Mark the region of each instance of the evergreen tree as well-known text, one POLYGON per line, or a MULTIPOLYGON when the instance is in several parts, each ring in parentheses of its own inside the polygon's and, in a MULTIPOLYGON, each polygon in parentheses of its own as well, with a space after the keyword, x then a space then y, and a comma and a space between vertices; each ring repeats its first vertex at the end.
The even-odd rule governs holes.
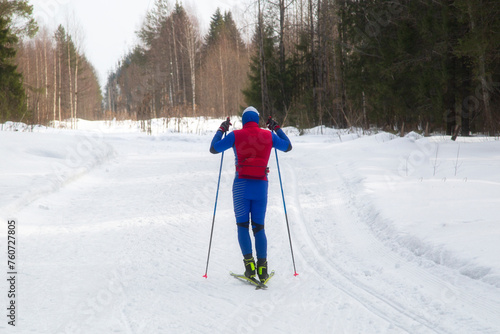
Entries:
MULTIPOLYGON (((262 103, 262 93, 261 70, 262 65, 260 51, 258 44, 259 34, 259 29, 257 26, 257 30, 254 35, 253 40, 254 48, 255 52, 251 59, 248 75, 248 83, 247 88, 243 90, 243 94, 248 105, 251 105, 262 111, 264 110, 262 103)), ((268 76, 268 84, 265 88, 269 94, 270 103, 272 110, 268 111, 273 114, 275 95, 272 88, 277 87, 276 82, 273 82, 273 73, 275 73, 277 61, 277 51, 275 47, 275 43, 276 41, 269 28, 263 30, 264 34, 263 39, 263 56, 266 61, 266 68, 268 76)))
POLYGON ((470 68, 471 79, 469 83, 471 87, 464 99, 463 108, 461 116, 462 122, 462 129, 464 134, 468 134, 469 130, 474 130, 474 120, 481 116, 481 128, 493 135, 500 127, 499 97, 500 86, 499 82, 500 78, 500 2, 492 0, 458 0, 454 3, 457 9, 457 19, 465 28, 457 42, 454 53, 459 60, 466 61, 470 68))
POLYGON ((461 127, 463 135, 468 135, 471 131, 484 129, 492 134, 500 127, 500 100, 499 87, 495 84, 500 78, 500 2, 492 0, 452 0, 387 2, 382 0, 370 1, 345 0, 339 12, 342 22, 343 42, 348 99, 356 110, 366 110, 373 124, 391 126, 411 123, 412 128, 432 126, 451 134, 461 127))
POLYGON ((213 14, 211 18, 209 30, 207 35, 206 36, 205 41, 205 45, 208 47, 215 44, 219 39, 224 30, 225 24, 224 18, 221 12, 220 8, 217 8, 215 13, 213 14))
POLYGON ((246 82, 246 72, 248 61, 246 54, 246 48, 230 12, 223 14, 218 8, 212 17, 209 30, 205 38, 205 43, 202 49, 201 56, 201 65, 199 69, 199 73, 200 85, 197 84, 200 107, 208 111, 212 111, 211 116, 222 116, 230 114, 234 114, 243 106, 243 97, 242 90, 246 82))
POLYGON ((348 96, 356 108, 367 108, 369 117, 373 123, 400 127, 403 123, 414 128, 430 122, 438 126, 445 124, 449 133, 456 123, 456 105, 462 96, 467 93, 467 83, 469 72, 466 59, 458 59, 454 53, 455 48, 464 31, 464 26, 457 21, 454 7, 445 0, 438 2, 408 1, 398 7, 391 3, 380 1, 369 2, 347 1, 347 12, 352 14, 345 19, 347 38, 350 49, 347 58, 347 84, 348 96))
POLYGON ((13 61, 16 54, 15 46, 18 40, 16 36, 12 35, 8 26, 8 21, 0 16, 0 121, 4 122, 8 120, 19 121, 23 120, 26 116, 25 95, 22 83, 22 75, 18 73, 17 68, 13 61))
POLYGON ((29 37, 31 38, 35 36, 38 30, 38 26, 35 20, 32 16, 33 12, 33 5, 30 5, 28 0, 0 0, 0 16, 6 20, 11 33, 19 38, 25 37, 29 37))
POLYGON ((237 48, 244 49, 245 46, 242 40, 241 35, 234 20, 231 12, 226 12, 222 15, 220 8, 217 8, 216 12, 212 16, 210 24, 209 30, 205 38, 205 45, 207 49, 209 49, 214 46, 218 44, 222 39, 229 43, 229 47, 233 48, 237 48))
MULTIPOLYGON (((294 59, 285 59, 285 65, 284 74, 280 64, 280 53, 278 45, 278 38, 274 33, 272 26, 268 25, 263 30, 263 57, 265 61, 266 71, 266 89, 269 104, 267 112, 281 122, 286 118, 291 101, 300 91, 296 89, 301 87, 302 74, 297 72, 300 70, 295 66, 294 59)), ((259 45, 259 27, 257 27, 252 43, 253 43, 255 52, 251 59, 248 75, 248 82, 247 86, 243 91, 247 104, 255 106, 259 110, 266 110, 262 105, 262 87, 261 76, 262 62, 259 45)), ((292 117, 291 121, 295 124, 297 120, 292 117)))
POLYGON ((169 5, 167 0, 156 0, 154 9, 147 13, 145 21, 142 28, 137 34, 138 36, 146 47, 151 47, 154 41, 160 34, 162 29, 166 22, 169 15, 169 5))

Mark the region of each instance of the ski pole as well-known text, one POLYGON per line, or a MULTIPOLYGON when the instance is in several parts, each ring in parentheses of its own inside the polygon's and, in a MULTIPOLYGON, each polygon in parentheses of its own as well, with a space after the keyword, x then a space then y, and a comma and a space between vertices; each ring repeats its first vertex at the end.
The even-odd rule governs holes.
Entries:
MULTIPOLYGON (((220 166, 219 173, 217 188, 215 203, 213 217, 209 244, 207 260, 206 267, 205 275, 202 277, 207 278, 209 277, 207 275, 208 271, 209 261, 213 235, 216 213, 218 198, 220 183, 222 168, 223 165, 224 151, 222 153, 220 166)), ((224 132, 224 136, 225 138, 225 134, 224 132)))
POLYGON ((275 151, 277 166, 279 178, 281 190, 283 202, 285 216, 288 234, 293 265, 294 269, 294 276, 298 276, 299 275, 296 270, 296 267, 294 257, 292 242, 289 223, 288 219, 286 206, 281 176, 277 150, 275 147, 275 151))

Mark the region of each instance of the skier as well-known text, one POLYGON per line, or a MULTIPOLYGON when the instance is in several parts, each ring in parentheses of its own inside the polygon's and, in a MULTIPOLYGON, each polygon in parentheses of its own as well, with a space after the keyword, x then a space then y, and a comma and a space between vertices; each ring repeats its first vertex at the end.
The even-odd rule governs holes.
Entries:
POLYGON ((245 276, 251 279, 255 279, 256 271, 261 282, 265 283, 269 277, 267 259, 267 240, 264 228, 265 216, 267 206, 268 188, 268 180, 267 175, 270 170, 267 166, 271 151, 273 147, 285 152, 291 151, 292 147, 291 142, 275 120, 269 117, 266 125, 271 132, 259 128, 259 112, 253 107, 249 107, 244 110, 242 117, 243 129, 233 131, 223 138, 223 134, 227 132, 231 124, 229 117, 220 126, 211 143, 210 152, 214 154, 220 153, 232 147, 235 153, 236 173, 233 185, 233 203, 237 226, 238 241, 244 258, 245 276), (250 222, 253 230, 257 259, 257 267, 254 259, 251 239, 249 231, 250 222))

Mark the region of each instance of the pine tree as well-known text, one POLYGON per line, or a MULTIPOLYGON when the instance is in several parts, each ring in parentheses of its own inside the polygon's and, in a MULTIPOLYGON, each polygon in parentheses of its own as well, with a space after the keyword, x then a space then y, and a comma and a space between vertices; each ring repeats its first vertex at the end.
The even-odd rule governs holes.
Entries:
POLYGON ((223 39, 229 43, 228 46, 234 49, 238 48, 242 49, 245 47, 241 37, 241 35, 234 20, 231 12, 225 12, 223 15, 219 7, 216 11, 212 16, 210 24, 209 30, 205 38, 205 45, 207 49, 216 46, 223 39))
POLYGON ((472 79, 470 83, 471 87, 469 95, 464 97, 464 105, 462 113, 462 127, 464 134, 468 134, 470 122, 482 114, 482 121, 481 128, 493 135, 499 128, 500 114, 498 110, 498 80, 500 76, 500 59, 499 55, 500 41, 500 2, 492 0, 456 0, 455 5, 458 10, 457 15, 458 20, 466 28, 457 43, 454 53, 459 59, 469 61, 472 79))
POLYGON ((262 54, 259 46, 260 28, 257 27, 253 38, 254 50, 254 54, 251 58, 250 67, 248 73, 248 82, 247 86, 243 91, 247 104, 252 105, 282 122, 287 116, 291 116, 292 123, 297 124, 297 120, 294 115, 289 115, 288 113, 291 101, 301 93, 298 88, 302 87, 303 73, 299 73, 300 70, 297 65, 296 59, 292 58, 285 58, 284 63, 281 58, 279 43, 279 37, 275 34, 272 26, 268 25, 263 29, 262 54), (266 87, 262 90, 262 66, 265 66, 265 83, 266 87), (262 93, 267 94, 268 105, 264 108, 262 93))
POLYGON ((269 28, 263 30, 262 42, 263 46, 263 54, 261 55, 259 44, 260 27, 257 27, 253 39, 255 53, 251 58, 250 66, 248 74, 248 86, 243 91, 247 104, 255 107, 259 110, 273 114, 274 108, 274 95, 269 87, 276 87, 272 81, 273 65, 277 63, 275 43, 275 39, 272 35, 269 28), (269 78, 265 79, 267 84, 264 88, 269 96, 267 97, 272 101, 267 101, 270 105, 265 107, 263 106, 262 91, 263 91, 261 74, 263 63, 262 58, 265 58, 266 74, 271 76, 271 81, 268 82, 269 78))
POLYGON ((243 106, 243 98, 242 89, 245 83, 247 65, 248 61, 245 54, 246 48, 230 12, 222 13, 218 8, 212 17, 209 30, 205 38, 205 44, 202 48, 200 74, 200 83, 198 87, 200 94, 196 93, 199 98, 200 107, 211 112, 211 116, 222 116, 230 114, 234 114, 243 106))
POLYGON ((33 5, 30 5, 28 0, 0 0, 0 16, 6 20, 11 33, 19 38, 27 37, 31 38, 35 36, 38 30, 38 26, 35 20, 32 16, 33 12, 33 5))
POLYGON ((151 47, 154 40, 158 37, 160 33, 162 28, 167 20, 170 11, 169 9, 169 5, 167 0, 155 0, 155 8, 148 13, 142 28, 137 34, 146 47, 151 47))
POLYGON ((221 34, 223 33, 225 24, 224 18, 221 12, 220 8, 217 8, 215 13, 212 15, 209 30, 207 35, 206 36, 205 41, 205 45, 208 47, 215 44, 219 39, 221 34))
POLYGON ((21 121, 26 118, 25 94, 22 83, 22 75, 18 73, 17 66, 13 63, 16 53, 15 45, 18 40, 16 36, 12 35, 8 26, 8 21, 0 16, 0 121, 5 121, 9 120, 16 121, 21 121))

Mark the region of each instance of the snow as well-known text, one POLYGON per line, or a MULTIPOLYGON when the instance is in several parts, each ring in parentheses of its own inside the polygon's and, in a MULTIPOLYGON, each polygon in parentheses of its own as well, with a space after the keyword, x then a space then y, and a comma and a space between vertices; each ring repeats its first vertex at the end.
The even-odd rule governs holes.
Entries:
MULTIPOLYGON (((35 127, 30 133, 23 124, 0 124, 0 220, 17 219, 18 317, 15 329, 1 320, 0 331, 11 333, 416 333, 500 333, 500 228, 498 220, 500 173, 500 140, 492 137, 458 138, 456 143, 443 136, 423 137, 413 132, 402 138, 384 132, 314 128, 299 135, 298 129, 286 128, 295 149, 288 153, 278 153, 298 275, 294 275, 274 152, 269 163, 271 170, 266 230, 269 242, 269 264, 276 272, 267 291, 257 291, 227 275, 231 271, 243 271, 232 208, 231 187, 234 171, 232 151, 225 153, 208 278, 203 279, 221 156, 208 153, 210 140, 222 120, 203 118, 152 120, 151 137, 141 132, 139 123, 130 121, 94 122, 79 120, 77 130, 69 130, 69 123, 57 124, 66 128, 35 127)), ((6 309, 7 281, 1 280, 0 291, 6 309)), ((2 223, 0 242, 6 249, 7 227, 2 223)), ((235 128, 242 127, 238 118, 233 118, 235 128)))

